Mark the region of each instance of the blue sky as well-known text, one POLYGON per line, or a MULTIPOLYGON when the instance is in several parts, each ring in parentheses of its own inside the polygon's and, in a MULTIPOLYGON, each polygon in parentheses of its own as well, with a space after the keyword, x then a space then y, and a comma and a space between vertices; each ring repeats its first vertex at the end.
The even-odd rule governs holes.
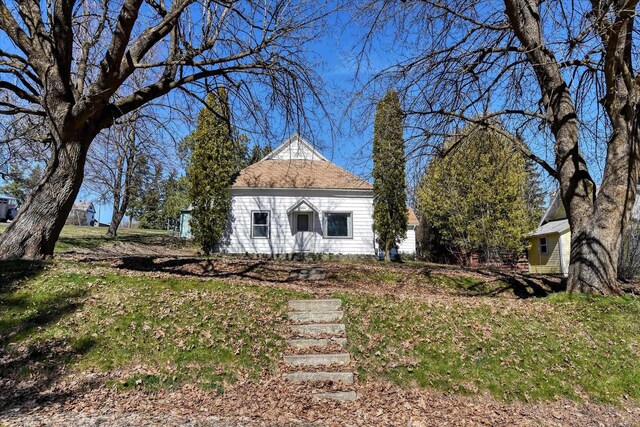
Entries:
MULTIPOLYGON (((351 20, 348 12, 341 12, 333 15, 327 24, 324 34, 308 47, 310 58, 316 63, 315 68, 322 80, 328 96, 324 101, 335 127, 329 126, 329 120, 320 120, 313 123, 313 132, 302 132, 303 136, 311 140, 326 156, 339 165, 367 179, 370 179, 371 167, 370 144, 373 134, 373 108, 362 110, 363 102, 357 102, 354 108, 349 108, 356 90, 360 88, 362 83, 376 72, 413 52, 398 50, 393 42, 393 35, 390 31, 378 33, 372 41, 365 62, 358 62, 359 46, 365 31, 351 20)), ((288 129, 272 140, 266 140, 255 135, 249 135, 253 143, 276 146, 296 129, 288 129)), ((179 140, 192 130, 192 124, 181 122, 175 122, 172 127, 171 136, 174 140, 179 140)), ((109 222, 111 214, 111 202, 97 208, 102 222, 109 222)), ((88 186, 84 186, 79 196, 83 200, 97 201, 97 195, 88 186)), ((165 171, 180 166, 169 149, 172 165, 165 167, 165 171)), ((377 93, 369 93, 374 101, 376 96, 382 96, 386 88, 380 87, 377 93)), ((0 38, 0 48, 9 49, 7 41, 0 38)), ((278 127, 278 118, 274 116, 274 126, 278 127)), ((248 124, 239 122, 238 126, 245 126, 248 124)))

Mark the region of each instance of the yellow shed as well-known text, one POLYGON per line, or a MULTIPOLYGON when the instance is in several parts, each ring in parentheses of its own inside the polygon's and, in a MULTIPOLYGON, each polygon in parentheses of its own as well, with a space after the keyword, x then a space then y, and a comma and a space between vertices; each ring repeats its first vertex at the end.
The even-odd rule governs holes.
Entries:
POLYGON ((528 251, 529 269, 529 273, 546 274, 561 274, 566 276, 568 272, 570 253, 571 235, 568 220, 562 219, 545 223, 529 235, 529 247, 528 251))

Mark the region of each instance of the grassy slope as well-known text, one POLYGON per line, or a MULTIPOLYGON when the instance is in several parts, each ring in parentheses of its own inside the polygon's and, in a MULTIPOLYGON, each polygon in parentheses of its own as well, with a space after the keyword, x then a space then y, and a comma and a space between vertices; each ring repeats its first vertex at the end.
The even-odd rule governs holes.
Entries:
POLYGON ((150 388, 188 382, 198 384, 202 387, 220 389, 225 382, 233 381, 239 376, 256 377, 274 367, 281 353, 283 342, 279 334, 283 318, 282 313, 287 300, 301 294, 279 289, 250 286, 228 286, 216 281, 201 282, 196 280, 129 277, 98 269, 83 270, 66 263, 48 264, 44 270, 40 264, 2 263, 0 267, 0 279, 15 286, 3 286, 0 295, 0 342, 18 362, 0 365, 0 376, 19 378, 33 374, 38 377, 66 367, 81 371, 94 370, 115 372, 116 380, 123 386, 142 385, 150 388))
POLYGON ((637 299, 577 297, 566 294, 556 294, 544 300, 530 301, 502 301, 496 298, 446 298, 425 302, 401 300, 391 297, 358 296, 342 293, 337 295, 346 301, 350 344, 362 377, 384 377, 403 385, 418 385, 465 393, 490 392, 499 398, 528 400, 549 399, 563 397, 611 402, 640 397, 640 303, 637 299))
MULTIPOLYGON (((513 299, 492 291, 505 285, 500 280, 486 284, 458 272, 450 277, 431 266, 433 274, 420 274, 416 263, 389 266, 361 261, 331 264, 335 283, 345 284, 335 295, 345 300, 350 346, 362 379, 386 378, 405 386, 416 385, 466 393, 489 392, 500 398, 530 400, 564 397, 612 402, 625 398, 640 398, 640 303, 637 299, 574 297, 561 293, 544 298, 513 299), (398 298, 396 291, 402 290, 404 297, 398 298)), ((202 387, 218 389, 239 375, 255 377, 274 368, 283 345, 280 335, 286 299, 306 295, 279 287, 234 285, 211 278, 206 280, 130 275, 125 271, 61 261, 50 264, 0 262, 0 376, 19 378, 34 374, 51 376, 67 366, 76 371, 108 371, 121 386, 166 387, 178 383, 197 383, 202 387), (10 357, 3 360, 2 348, 8 349, 10 357)), ((88 247, 100 251, 102 246, 114 244, 101 236, 104 229, 65 227, 58 250, 73 251, 88 247)), ((161 245, 164 233, 133 230, 121 233, 122 244, 161 245)), ((520 295, 533 296, 539 293, 523 291, 520 295)), ((290 264, 283 263, 278 266, 287 270, 290 264)))

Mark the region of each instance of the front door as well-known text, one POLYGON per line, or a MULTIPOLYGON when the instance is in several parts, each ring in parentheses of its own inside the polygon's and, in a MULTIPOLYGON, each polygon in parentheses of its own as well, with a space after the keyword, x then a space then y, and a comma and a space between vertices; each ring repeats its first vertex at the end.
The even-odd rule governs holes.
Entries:
POLYGON ((310 251, 312 234, 311 232, 312 228, 312 218, 311 213, 307 213, 297 212, 294 216, 295 224, 294 224, 296 233, 295 236, 296 246, 295 251, 302 252, 306 252, 310 251))

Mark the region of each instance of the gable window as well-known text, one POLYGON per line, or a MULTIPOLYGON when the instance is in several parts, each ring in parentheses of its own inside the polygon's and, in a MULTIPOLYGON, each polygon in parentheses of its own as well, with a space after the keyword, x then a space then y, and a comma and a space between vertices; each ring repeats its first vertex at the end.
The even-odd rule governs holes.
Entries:
POLYGON ((325 237, 334 238, 352 238, 352 213, 340 213, 328 212, 324 214, 325 230, 325 237))
POLYGON ((541 254, 546 254, 548 253, 548 249, 547 238, 545 237, 541 237, 539 240, 539 250, 541 254))
POLYGON ((270 213, 267 211, 252 211, 252 221, 251 228, 252 232, 251 237, 254 238, 270 238, 270 213))

